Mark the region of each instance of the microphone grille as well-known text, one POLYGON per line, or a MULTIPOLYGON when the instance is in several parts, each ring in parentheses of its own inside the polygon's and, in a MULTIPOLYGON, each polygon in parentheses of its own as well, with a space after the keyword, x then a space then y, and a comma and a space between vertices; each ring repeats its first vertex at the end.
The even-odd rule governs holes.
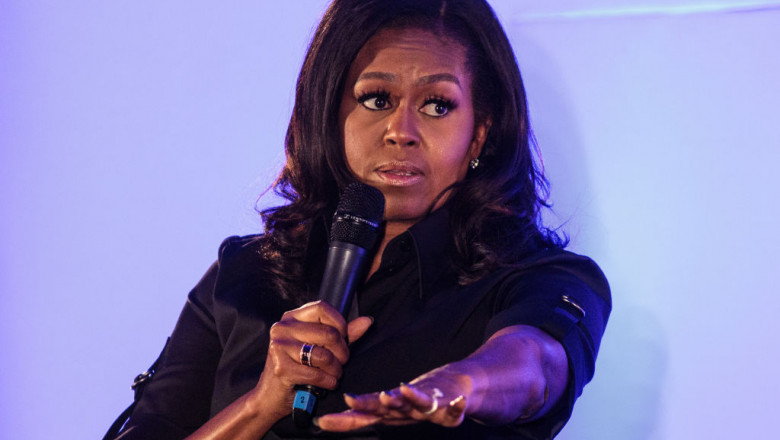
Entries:
POLYGON ((339 241, 351 243, 366 249, 371 249, 375 244, 379 227, 383 217, 385 200, 383 194, 378 189, 358 182, 347 185, 341 195, 334 218, 331 230, 331 241, 339 241))

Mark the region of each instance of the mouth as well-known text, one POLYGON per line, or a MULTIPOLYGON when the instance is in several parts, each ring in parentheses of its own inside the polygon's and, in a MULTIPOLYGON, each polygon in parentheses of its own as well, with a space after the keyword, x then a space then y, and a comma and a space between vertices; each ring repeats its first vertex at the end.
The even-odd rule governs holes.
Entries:
POLYGON ((379 179, 386 184, 394 186, 411 186, 423 179, 424 175, 421 169, 410 163, 406 162, 395 162, 381 165, 374 170, 379 179))

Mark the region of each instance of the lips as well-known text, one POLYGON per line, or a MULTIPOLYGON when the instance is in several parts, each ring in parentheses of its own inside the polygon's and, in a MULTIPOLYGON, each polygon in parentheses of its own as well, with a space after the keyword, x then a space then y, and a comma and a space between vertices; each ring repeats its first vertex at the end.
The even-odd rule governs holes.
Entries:
POLYGON ((413 185, 423 179, 424 174, 421 169, 410 163, 406 162, 395 162, 381 165, 374 170, 380 180, 389 185, 398 186, 408 186, 413 185))

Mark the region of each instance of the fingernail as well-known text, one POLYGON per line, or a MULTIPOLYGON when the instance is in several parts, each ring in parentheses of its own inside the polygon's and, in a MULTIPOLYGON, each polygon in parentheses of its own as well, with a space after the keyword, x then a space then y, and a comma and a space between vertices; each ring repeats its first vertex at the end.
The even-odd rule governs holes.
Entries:
POLYGON ((312 419, 312 423, 315 427, 319 428, 320 426, 319 422, 319 418, 317 417, 316 417, 312 419))

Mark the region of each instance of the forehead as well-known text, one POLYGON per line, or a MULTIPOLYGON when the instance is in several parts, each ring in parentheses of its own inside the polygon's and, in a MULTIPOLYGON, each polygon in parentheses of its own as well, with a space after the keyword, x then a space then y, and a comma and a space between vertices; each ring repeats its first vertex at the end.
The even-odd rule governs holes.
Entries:
POLYGON ((364 72, 376 71, 380 72, 387 71, 415 76, 420 76, 445 72, 467 79, 469 75, 466 65, 466 49, 458 42, 450 38, 422 29, 410 28, 412 29, 384 29, 379 31, 369 39, 359 52, 350 69, 350 78, 353 82, 364 72))

